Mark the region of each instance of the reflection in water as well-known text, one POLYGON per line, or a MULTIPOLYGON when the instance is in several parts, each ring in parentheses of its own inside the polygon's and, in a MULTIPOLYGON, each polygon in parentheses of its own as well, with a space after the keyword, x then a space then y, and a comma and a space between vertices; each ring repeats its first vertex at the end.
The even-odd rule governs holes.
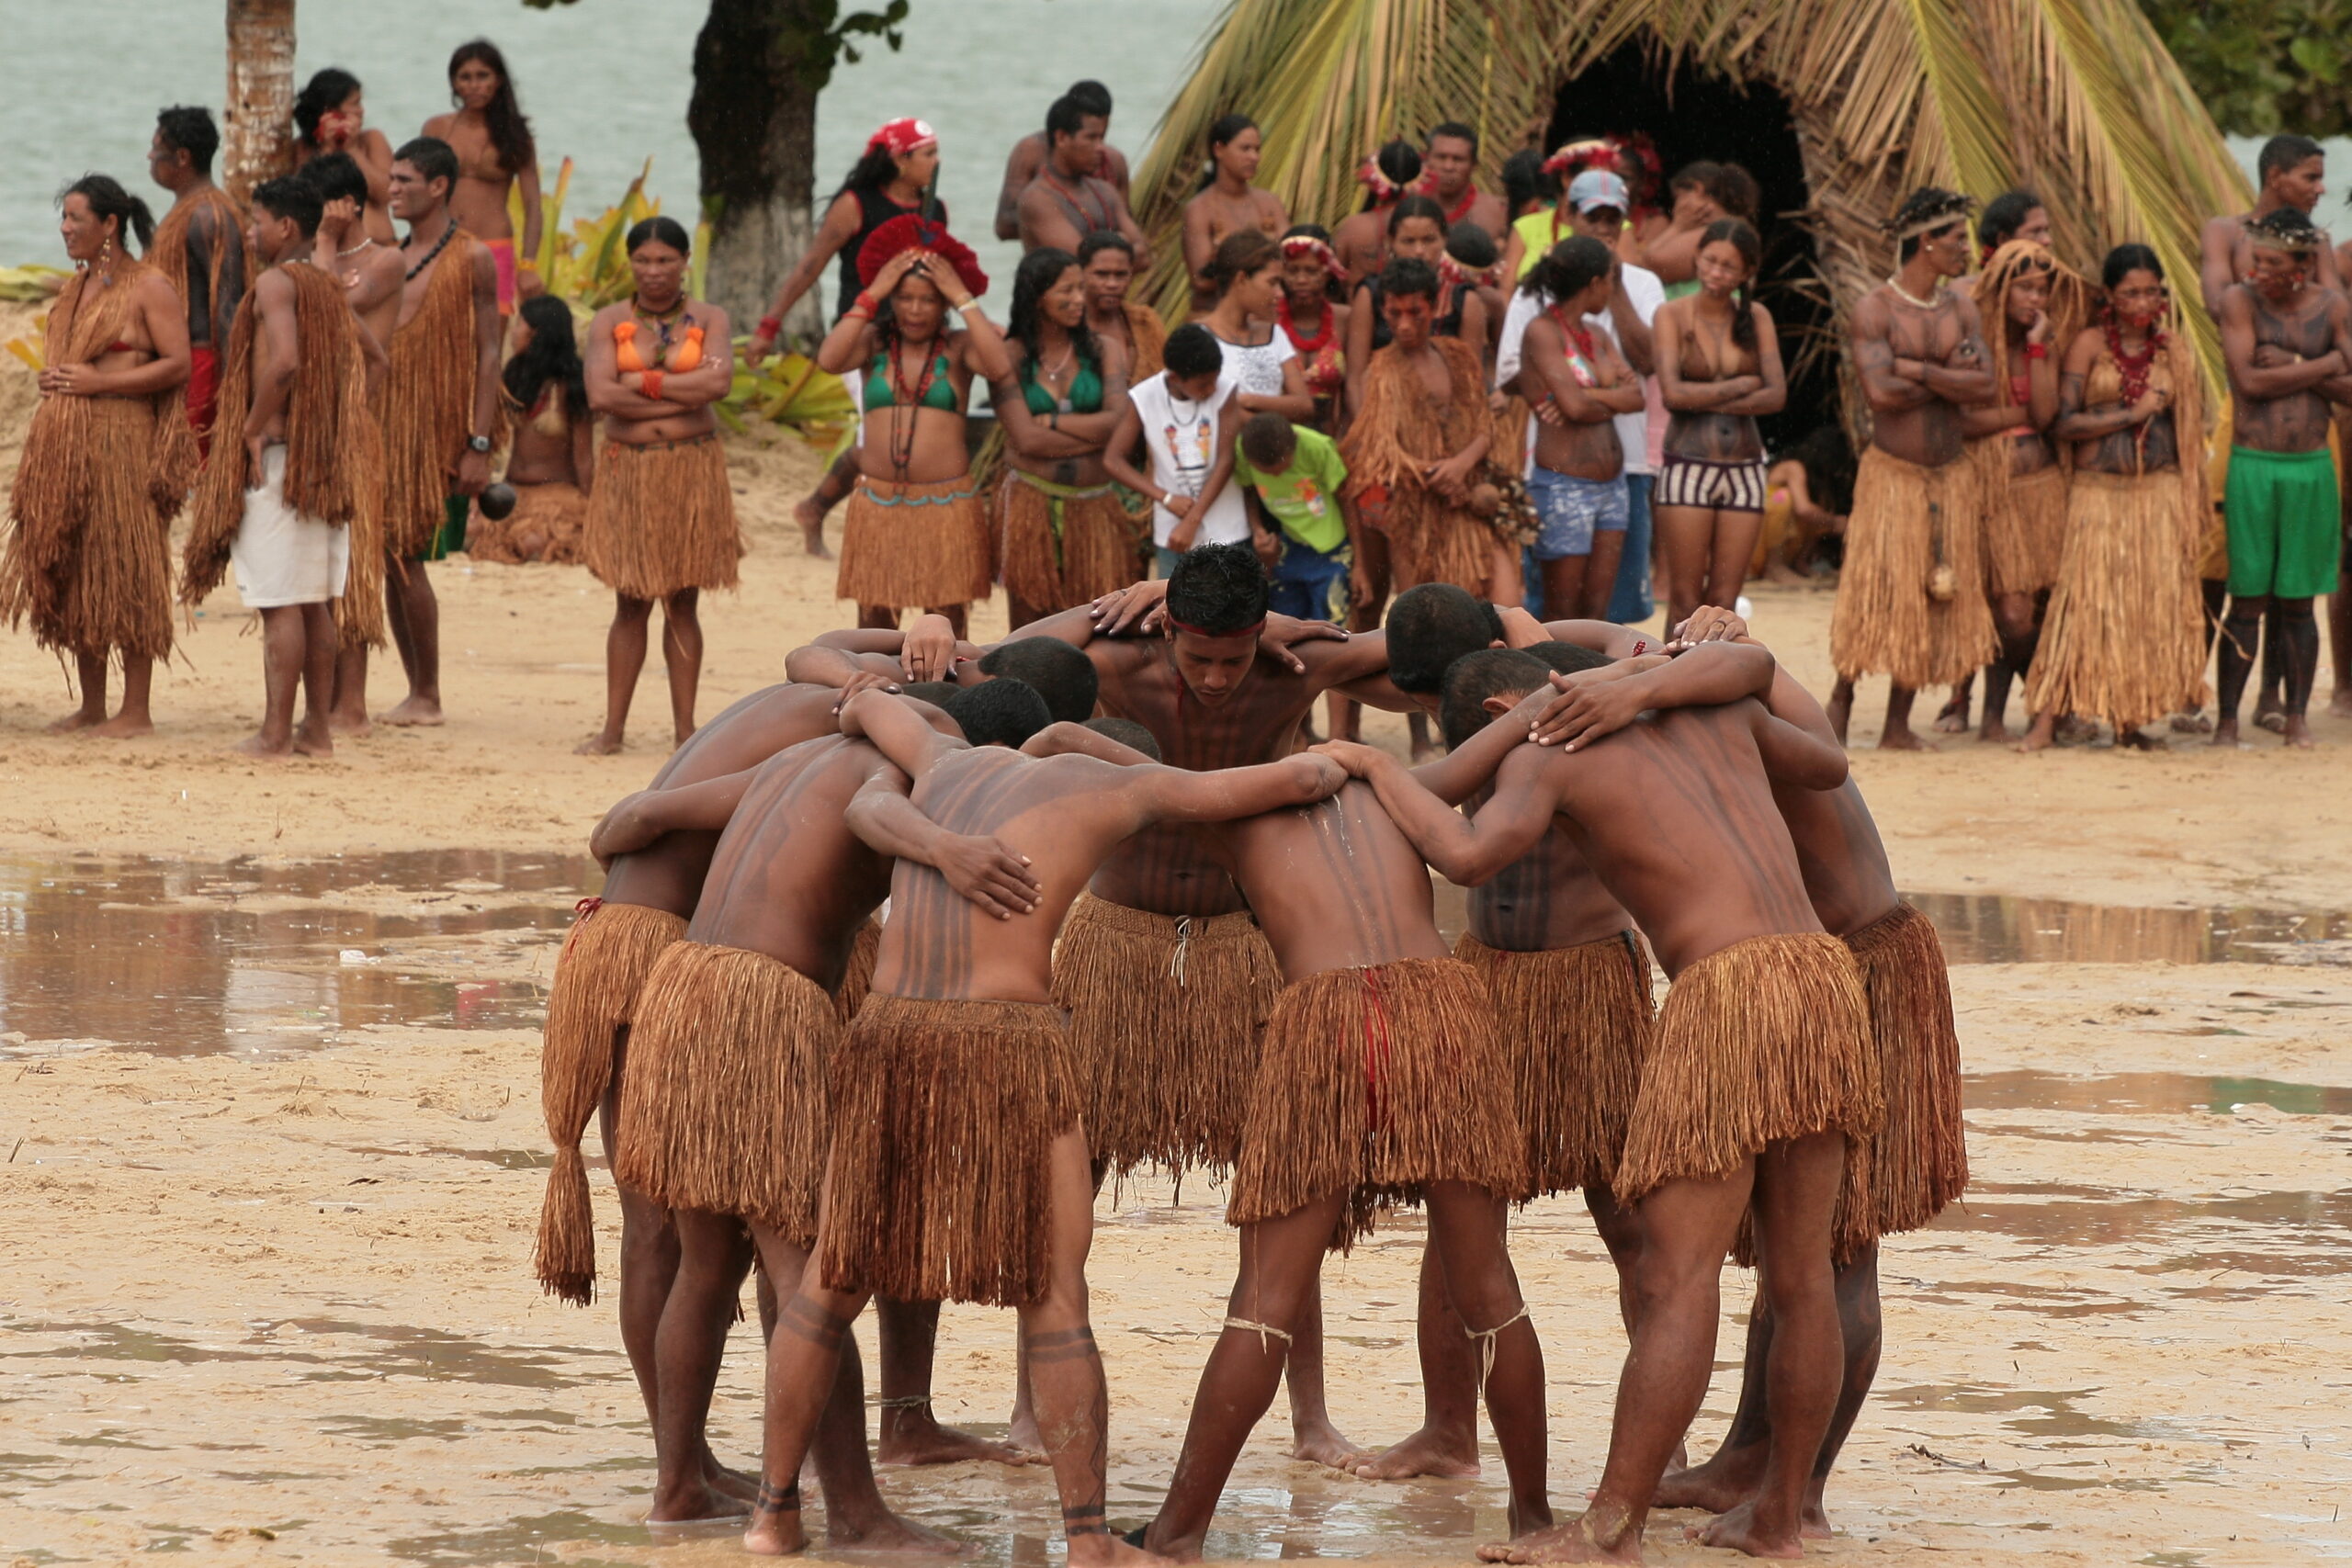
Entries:
POLYGON ((408 973, 384 956, 385 945, 467 937, 544 945, 560 939, 572 902, 601 878, 587 857, 460 851, 400 852, 278 864, 244 860, 211 865, 170 861, 77 859, 62 864, 0 856, 0 1031, 27 1042, 111 1042, 171 1055, 271 1054, 315 1045, 342 1030, 392 1023, 481 1028, 536 1028, 543 996, 539 985, 512 978, 470 980, 408 973))
POLYGON ((2073 1076, 2031 1070, 1969 1074, 1963 1084, 1964 1105, 1971 1110, 2053 1110, 2109 1114, 2143 1112, 2182 1113, 2200 1111, 2226 1114, 2242 1105, 2265 1105, 2296 1115, 2352 1115, 2352 1089, 2287 1083, 2266 1079, 2160 1073, 2073 1076))

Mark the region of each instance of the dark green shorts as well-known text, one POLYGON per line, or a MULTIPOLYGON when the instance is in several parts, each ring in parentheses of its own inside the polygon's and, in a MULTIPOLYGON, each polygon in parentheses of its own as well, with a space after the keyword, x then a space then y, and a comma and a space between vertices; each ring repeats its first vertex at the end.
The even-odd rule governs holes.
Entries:
POLYGON ((424 550, 407 558, 425 562, 436 562, 465 548, 469 522, 472 506, 472 498, 462 495, 453 494, 445 498, 445 519, 424 550))
POLYGON ((2344 535, 2337 482, 2331 454, 2325 449, 2290 455, 2232 446, 2224 504, 2229 565, 2228 587, 2232 596, 2309 597, 2335 591, 2344 535))

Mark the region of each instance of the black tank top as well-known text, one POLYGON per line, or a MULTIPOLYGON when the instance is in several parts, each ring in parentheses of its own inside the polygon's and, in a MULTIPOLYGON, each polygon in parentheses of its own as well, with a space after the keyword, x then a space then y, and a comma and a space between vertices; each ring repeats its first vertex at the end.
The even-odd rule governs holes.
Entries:
MULTIPOLYGON (((1457 284, 1453 289, 1449 309, 1435 318, 1431 328, 1433 336, 1461 337, 1465 300, 1469 292, 1469 284, 1457 284)), ((1377 276, 1366 276, 1360 287, 1369 292, 1374 351, 1385 348, 1392 340, 1392 333, 1381 308, 1382 291, 1377 276)))
MULTIPOLYGON (((846 313, 864 287, 858 276, 857 258, 867 239, 882 225, 898 217, 921 210, 918 207, 901 207, 887 194, 886 188, 848 191, 859 203, 860 228, 839 254, 840 288, 835 315, 836 321, 846 313)), ((948 221, 948 209, 944 198, 933 203, 933 216, 944 227, 948 221)))

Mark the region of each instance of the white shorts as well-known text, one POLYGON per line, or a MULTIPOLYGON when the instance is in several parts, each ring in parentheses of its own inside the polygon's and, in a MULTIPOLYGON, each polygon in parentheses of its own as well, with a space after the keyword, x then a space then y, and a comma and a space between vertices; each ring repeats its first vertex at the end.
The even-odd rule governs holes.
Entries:
POLYGON ((282 490, 287 454, 283 445, 272 445, 264 450, 264 487, 246 492, 243 519, 230 551, 239 595, 248 608, 260 609, 330 602, 343 593, 348 574, 348 528, 300 514, 284 502, 282 490))

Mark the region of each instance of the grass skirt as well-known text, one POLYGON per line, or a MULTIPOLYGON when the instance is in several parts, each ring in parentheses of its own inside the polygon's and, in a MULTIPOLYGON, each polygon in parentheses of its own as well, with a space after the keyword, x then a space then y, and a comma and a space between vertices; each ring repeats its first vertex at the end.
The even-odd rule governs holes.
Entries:
POLYGON ((1450 957, 1325 971, 1285 987, 1271 1016, 1227 1218, 1234 1225, 1276 1218, 1338 1191, 1351 1195, 1332 1246, 1342 1247, 1370 1229, 1371 1215, 1384 1202, 1416 1200, 1429 1181, 1461 1181, 1516 1199, 1529 1194, 1524 1139, 1512 1106, 1508 1055, 1487 989, 1473 966, 1450 957))
POLYGON ((590 900, 582 910, 559 953, 548 999, 541 1063, 543 1111, 557 1156, 548 1180, 536 1250, 535 1269, 546 1292, 583 1306, 593 1299, 595 1273, 594 1219, 580 1140, 612 1081, 617 1035, 632 1020, 638 997, 660 953, 684 935, 684 918, 646 906, 590 900))
POLYGON ((996 490, 998 553, 1007 592, 1045 614, 1082 604, 1138 581, 1144 575, 1137 532, 1110 483, 1088 487, 1060 487, 1018 469, 1006 469, 996 490))
POLYGON ((1082 1093, 1090 1145, 1094 1156, 1122 1174, 1155 1163, 1173 1175, 1196 1168, 1216 1170, 1230 1167, 1240 1145, 1258 1066, 1260 1032, 1282 987, 1279 966, 1262 933, 1248 912, 1185 919, 1159 915, 1082 895, 1067 918, 1054 954, 1055 999, 1069 1011, 1074 1066, 1082 1093))
POLYGON ((1872 446, 1861 457, 1846 539, 1846 554, 1831 625, 1831 660, 1842 679, 1885 672, 1896 685, 1915 689, 1952 682, 1991 662, 1998 651, 1998 637, 1984 590, 1983 512, 1978 467, 1965 457, 1931 469, 1897 459, 1872 446), (1930 579, 1939 577, 1952 586, 1953 597, 1939 601, 1930 594, 1930 579))
POLYGON ((1526 1143, 1530 1187, 1539 1195, 1612 1184, 1654 1024, 1648 960, 1629 933, 1565 948, 1525 952, 1493 949, 1465 933, 1455 945, 1455 954, 1481 975, 1494 1003, 1511 1070, 1516 1109, 1526 1143))
POLYGON ((881 927, 870 917, 855 934, 847 967, 842 982, 832 996, 837 1015, 844 1025, 854 1020, 868 994, 877 956, 881 927))
POLYGON ((2014 437, 2000 435, 1972 444, 1971 456, 1978 464, 1984 500, 1984 553, 1989 591, 1995 595, 2035 593, 2051 586, 2058 577, 2066 535, 2068 484, 2066 471, 2056 466, 2019 476, 2009 473, 2014 437))
POLYGON ((590 502, 573 483, 515 484, 516 502, 514 510, 503 521, 492 521, 476 507, 469 523, 466 551, 477 560, 514 564, 575 564, 583 560, 583 538, 590 502))
POLYGON ((685 940, 667 949, 645 984, 631 1031, 615 1177, 666 1207, 741 1215, 804 1246, 814 1239, 826 1138, 826 1076, 842 1032, 831 998, 806 976, 767 954, 685 940))
POLYGON ((1675 979, 1661 1008, 1617 1175, 1616 1196, 1632 1204, 1670 1180, 1723 1179, 1772 1143, 1833 1130, 1861 1140, 1877 1134, 1883 1114, 1879 1069, 1860 972, 1847 944, 1824 932, 1753 937, 1700 959, 1675 979))
POLYGON ((601 449, 582 539, 582 558, 596 577, 621 595, 639 600, 660 600, 684 590, 733 588, 744 547, 734 513, 723 451, 714 434, 636 446, 607 441, 601 449))
POLYGON ((2028 683, 2028 704, 2033 712, 2076 713, 2131 729, 2202 704, 2205 653, 2202 604, 2195 562, 2203 539, 2184 537, 2180 479, 2169 471, 2136 478, 2077 470, 2071 488, 2065 554, 2028 683))
POLYGON ((829 1289, 867 1289, 891 1299, 1020 1305, 1036 1301, 1047 1287, 1052 1215, 1049 1153, 1053 1141, 1078 1124, 1080 1110, 1060 1010, 1039 1003, 923 999, 877 993, 867 998, 834 1061, 831 1080, 834 1139, 828 1173, 829 1219, 821 1244, 822 1277, 829 1289))
MULTIPOLYGON (((1968 1163, 1962 1103, 1960 1056, 1946 963, 1936 929, 1925 915, 1905 903, 1846 939, 1860 968, 1881 1064, 1885 1117, 1870 1151, 1870 1238, 1925 1226, 1967 1186, 1968 1163)), ((1839 1227, 1841 1245, 1862 1239, 1851 1222, 1839 1227)))
POLYGON ((989 598, 993 569, 986 508, 967 476, 933 483, 897 484, 862 478, 847 503, 835 596, 862 604, 899 608, 951 606, 989 598))
POLYGON ((159 418, 183 419, 178 399, 162 400, 163 414, 147 398, 49 398, 37 409, 14 499, 16 524, 0 561, 0 613, 12 626, 28 617, 39 646, 62 652, 167 659, 173 648, 172 581, 167 514, 158 504, 151 484, 159 418), (50 439, 52 425, 72 438, 50 439))

